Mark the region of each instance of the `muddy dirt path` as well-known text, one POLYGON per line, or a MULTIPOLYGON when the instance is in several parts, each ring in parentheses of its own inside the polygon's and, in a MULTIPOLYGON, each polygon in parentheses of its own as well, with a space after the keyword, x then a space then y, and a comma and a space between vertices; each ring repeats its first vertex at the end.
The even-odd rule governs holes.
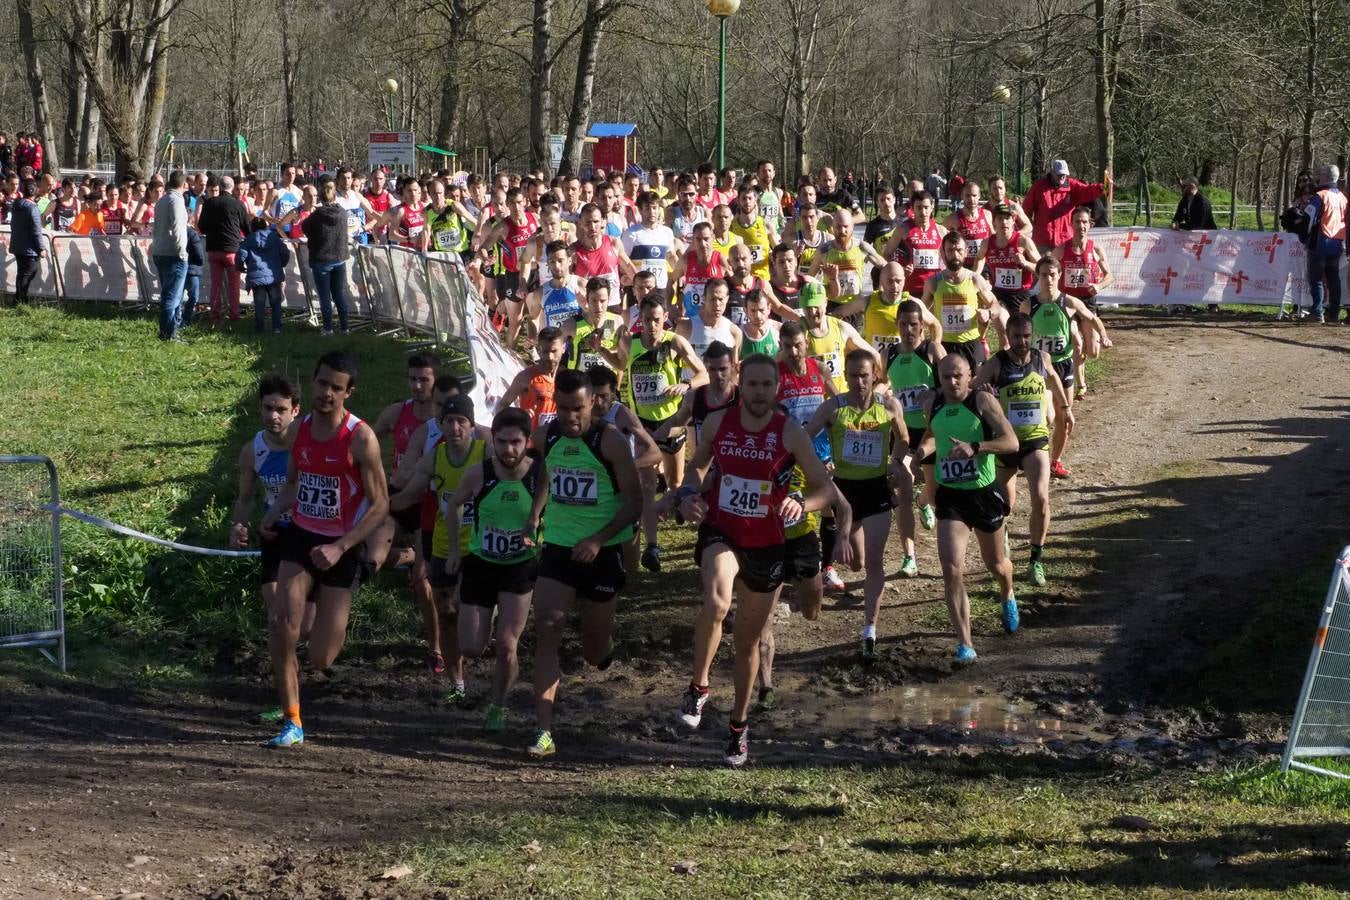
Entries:
MULTIPOLYGON (((1296 559, 1312 538, 1337 524, 1329 513, 1348 488, 1335 463, 1350 442, 1350 331, 1225 318, 1221 323, 1125 316, 1116 321, 1108 386, 1078 407, 1080 433, 1067 457, 1075 477, 1054 487, 1048 589, 1032 593, 1019 578, 1026 559, 1025 502, 1012 530, 1024 614, 1021 634, 1004 638, 990 606, 977 615, 978 666, 954 675, 931 533, 920 533, 920 579, 890 581, 881 622, 883 661, 866 673, 856 663, 860 595, 830 598, 819 622, 790 619, 779 627, 777 677, 783 707, 756 717, 755 762, 835 762, 942 747, 1056 749, 1067 739, 1094 748, 1126 731, 1176 732, 1175 722, 1149 704, 1158 688, 1185 674, 1212 639, 1240 622, 1243 590, 1273 561, 1296 559)), ((500 744, 480 738, 478 710, 447 710, 432 684, 403 658, 349 659, 328 683, 306 687, 306 717, 322 735, 300 754, 267 754, 252 715, 268 699, 262 667, 199 694, 48 679, 24 682, 0 667, 0 897, 145 896, 246 896, 397 895, 350 861, 350 848, 396 839, 401 827, 436 808, 445 814, 582 793, 596 774, 662 765, 716 765, 729 693, 728 644, 719 659, 712 713, 696 738, 675 731, 672 713, 688 671, 687 629, 660 632, 620 612, 620 663, 603 675, 571 665, 560 710, 560 755, 546 767, 524 765, 518 752, 527 737, 528 688, 517 687, 509 738, 500 744)), ((691 572, 662 576, 671 588, 632 616, 662 607, 694 613, 691 572)), ((481 662, 471 672, 481 686, 489 669, 481 662)))

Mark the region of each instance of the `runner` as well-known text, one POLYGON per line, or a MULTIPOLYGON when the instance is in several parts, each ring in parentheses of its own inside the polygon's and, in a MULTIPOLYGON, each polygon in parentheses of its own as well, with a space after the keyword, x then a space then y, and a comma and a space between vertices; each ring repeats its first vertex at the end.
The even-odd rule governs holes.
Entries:
POLYGON ((292 234, 292 225, 285 221, 288 214, 300 207, 302 202, 302 187, 296 183, 296 167, 291 162, 282 162, 280 166, 280 179, 277 185, 269 192, 265 206, 268 212, 267 218, 269 222, 282 228, 284 234, 289 237, 298 237, 298 233, 292 234))
POLYGON ((711 163, 705 162, 699 164, 696 171, 696 203, 710 213, 718 206, 729 202, 717 187, 717 170, 711 163))
POLYGON ((770 274, 769 261, 771 249, 779 243, 779 232, 767 223, 760 213, 760 190, 752 183, 744 186, 737 197, 735 216, 730 226, 731 232, 741 238, 743 245, 749 249, 754 276, 767 280, 770 274))
MULTIPOLYGON (((706 598, 696 621, 693 676, 680 706, 679 720, 688 727, 698 728, 709 694, 709 672, 721 636, 722 622, 736 593, 738 608, 734 629, 735 661, 735 700, 729 716, 729 742, 723 759, 732 767, 744 766, 749 754, 748 718, 758 667, 759 642, 765 625, 774 610, 783 577, 784 524, 823 507, 831 499, 828 473, 815 455, 803 429, 775 406, 779 372, 772 358, 760 355, 749 357, 741 367, 741 399, 739 405, 710 416, 683 483, 668 504, 688 521, 699 524, 694 562, 701 568, 706 598), (788 495, 794 459, 804 470, 808 490, 801 501, 788 495)), ((848 548, 841 547, 841 559, 848 562, 848 548)))
POLYGON ((694 227, 700 222, 709 221, 708 210, 697 203, 697 188, 694 180, 682 177, 677 183, 677 202, 669 207, 666 213, 666 223, 672 230, 676 238, 683 244, 687 244, 691 239, 694 227))
POLYGON ((393 195, 386 189, 387 179, 385 172, 377 167, 370 172, 367 180, 368 186, 361 195, 368 205, 373 214, 374 225, 372 227, 372 233, 376 242, 384 241, 386 224, 383 218, 393 204, 393 195))
MULTIPOLYGON (((726 279, 717 279, 707 283, 705 295, 696 316, 679 322, 675 328, 675 333, 687 341, 696 355, 700 357, 714 342, 719 342, 733 349, 733 362, 740 357, 740 348, 743 337, 740 328, 724 314, 727 308, 730 292, 726 279)), ((689 378, 692 374, 692 366, 684 370, 684 377, 689 378)))
POLYGON ((987 357, 988 353, 981 335, 997 304, 987 280, 962 265, 966 255, 963 236, 958 232, 948 232, 941 240, 941 253, 946 269, 928 278, 923 287, 922 302, 939 320, 942 327, 942 345, 948 354, 962 354, 973 372, 987 357))
POLYGON ((687 425, 693 428, 696 444, 701 438, 703 424, 710 414, 735 405, 739 400, 739 390, 733 349, 720 341, 715 341, 703 351, 702 358, 709 382, 685 394, 676 413, 662 424, 652 436, 658 442, 667 440, 672 433, 677 433, 687 425))
POLYGON ((1014 230, 1016 217, 1012 208, 1004 203, 992 208, 993 235, 981 247, 974 271, 987 272, 994 295, 1009 315, 1017 313, 1030 296, 1035 280, 1036 262, 1041 256, 1027 234, 1014 230))
MULTIPOLYGON (((1108 267, 1104 252, 1088 237, 1092 225, 1092 209, 1088 206, 1078 206, 1072 214, 1072 237, 1065 243, 1055 248, 1052 255, 1061 265, 1060 290, 1082 301, 1093 316, 1098 314, 1096 296, 1113 282, 1113 274, 1108 267)), ((1085 365, 1086 359, 1099 357, 1102 346, 1097 330, 1077 335, 1079 341, 1075 349, 1075 393, 1077 398, 1083 398, 1087 392, 1085 365)))
MULTIPOLYGON (((879 214, 867 222, 862 242, 879 249, 885 247, 899 225, 897 214, 897 204, 895 192, 888 185, 882 185, 876 190, 875 199, 879 214)), ((874 265, 871 272, 873 290, 881 289, 882 267, 874 265)))
POLYGON ((370 241, 370 229, 374 227, 377 215, 370 203, 364 196, 353 188, 353 174, 351 169, 343 167, 338 170, 336 178, 336 201, 346 213, 347 232, 350 239, 364 245, 370 241))
POLYGON ((710 215, 710 220, 713 226, 712 237, 712 246, 721 254, 723 258, 729 260, 732 247, 743 242, 740 237, 729 229, 735 218, 729 205, 718 205, 710 215))
MULTIPOLYGON (((612 635, 618 594, 626 580, 622 546, 633 536, 633 525, 641 512, 642 498, 631 445, 619 431, 594 412, 589 380, 581 372, 565 371, 559 375, 556 396, 558 419, 534 432, 533 443, 544 455, 545 479, 547 483, 547 526, 534 595, 536 637, 534 688, 538 731, 526 753, 533 758, 543 758, 557 751, 553 735, 553 714, 560 677, 559 653, 564 625, 576 598, 584 599, 579 618, 582 658, 600 670, 608 669, 613 657, 612 635)), ((535 502, 534 521, 538 520, 545 499, 542 490, 535 502)))
POLYGON ((726 270, 724 258, 712 245, 712 225, 708 222, 698 222, 692 229, 690 241, 685 250, 674 263, 670 277, 671 283, 683 282, 682 303, 682 319, 692 319, 698 316, 706 286, 712 280, 725 278, 726 270))
POLYGON ((564 324, 560 330, 567 347, 566 367, 584 372, 597 365, 603 365, 605 360, 600 351, 601 346, 612 351, 617 348, 619 333, 623 331, 623 319, 620 314, 608 312, 610 284, 605 278, 593 277, 586 284, 582 313, 564 324))
MULTIPOLYGON (((1075 366, 1074 359, 1075 332, 1090 327, 1101 345, 1108 348, 1112 346, 1103 322, 1079 299, 1059 290, 1062 279, 1059 261, 1051 255, 1037 261, 1038 290, 1022 308, 1032 318, 1035 349, 1049 353, 1056 373, 1065 391, 1068 408, 1073 409, 1075 366)), ((1052 436, 1050 472, 1056 478, 1069 478, 1071 473, 1061 460, 1073 431, 1071 416, 1061 416, 1056 419, 1052 436)))
POLYGON ((656 288, 665 299, 669 271, 675 259, 675 236, 672 230, 660 221, 661 210, 659 197, 653 192, 645 191, 638 195, 636 203, 637 222, 624 231, 621 240, 625 252, 637 268, 653 273, 656 281, 656 288))
POLYGON ((582 197, 582 184, 580 178, 574 174, 567 177, 563 187, 563 198, 560 208, 560 214, 563 221, 574 224, 579 220, 584 204, 582 197))
POLYGON ((972 392, 970 366, 964 356, 953 354, 943 358, 938 367, 939 389, 923 403, 929 423, 911 462, 913 475, 918 475, 920 462, 933 452, 935 458, 938 553, 943 572, 945 598, 958 643, 953 663, 961 667, 976 661, 970 622, 969 599, 964 582, 966 553, 971 532, 975 532, 984 563, 997 582, 1005 631, 1014 634, 1019 624, 1019 613, 1013 589, 1013 567, 1005 552, 1004 524, 1009 505, 995 474, 995 454, 1014 452, 1019 442, 998 403, 988 392, 972 392))
POLYGON ((577 240, 572 249, 575 274, 584 280, 599 276, 610 282, 609 300, 612 306, 618 306, 622 300, 620 276, 631 279, 637 269, 624 250, 605 233, 605 215, 599 206, 589 204, 582 211, 578 224, 577 240))
POLYGON ((880 254, 888 260, 898 260, 903 264, 906 275, 904 290, 913 296, 921 294, 928 279, 942 269, 941 246, 947 231, 933 219, 935 204, 932 196, 927 191, 918 191, 911 196, 910 212, 914 215, 912 221, 896 230, 880 254))
POLYGON ((449 198, 445 181, 438 178, 432 180, 428 187, 430 203, 426 210, 427 226, 430 236, 431 248, 439 252, 459 254, 466 267, 473 258, 468 223, 473 221, 473 217, 465 206, 457 200, 449 198))
MULTIPOLYGON (((754 354, 761 354, 773 357, 778 355, 780 322, 770 318, 770 301, 767 291, 757 291, 745 300, 745 323, 741 328, 742 336, 741 355, 747 357, 754 354)), ((795 310, 790 310, 784 316, 790 320, 795 320, 797 315, 795 310)))
POLYGON ((425 213, 420 184, 414 179, 409 178, 403 185, 401 191, 402 202, 397 206, 391 208, 383 215, 380 227, 384 228, 390 240, 400 246, 423 253, 427 252, 430 247, 430 233, 427 227, 427 217, 425 213))
POLYGON ((837 296, 829 299, 828 311, 837 318, 842 318, 837 312, 837 308, 862 295, 862 283, 864 267, 869 256, 855 241, 852 215, 846 208, 839 208, 833 216, 832 239, 823 251, 814 256, 810 273, 811 277, 825 276, 823 280, 837 279, 839 287, 837 296))
MULTIPOLYGON (((802 319, 808 330, 807 334, 810 354, 820 365, 822 372, 832 379, 836 392, 843 392, 847 387, 844 371, 844 355, 852 348, 863 348, 876 355, 870 346, 852 326, 826 313, 826 292, 819 282, 808 280, 803 288, 800 297, 802 319)), ((876 361, 880 368, 880 356, 876 361)))
POLYGON ((496 296, 505 303, 507 319, 507 346, 514 346, 522 328, 522 311, 526 293, 520 278, 520 254, 538 227, 538 217, 528 209, 524 193, 518 188, 512 188, 506 194, 504 212, 500 212, 474 236, 474 247, 479 250, 499 246, 501 254, 500 271, 496 278, 496 296))
POLYGON ((957 231, 965 238, 966 257, 962 264, 982 274, 984 270, 976 264, 984 251, 985 245, 993 232, 993 225, 989 211, 980 205, 980 186, 975 180, 969 180, 963 186, 961 196, 961 205, 953 210, 946 218, 944 226, 947 232, 957 231))
POLYGON ((834 483, 851 510, 852 529, 848 531, 853 569, 865 568, 864 595, 864 623, 861 638, 861 652, 863 663, 875 662, 877 625, 882 591, 885 585, 884 553, 891 526, 891 511, 894 506, 890 477, 901 464, 909 442, 902 405, 893 395, 877 392, 882 374, 874 353, 864 349, 850 350, 845 363, 848 390, 822 403, 805 429, 810 436, 826 430, 830 436, 834 483))
POLYGON ((520 267, 521 281, 526 287, 527 294, 538 290, 542 271, 546 264, 548 245, 560 240, 570 248, 575 241, 575 229, 573 225, 563 220, 558 205, 551 201, 551 195, 546 195, 538 212, 539 228, 530 238, 521 254, 520 267))
POLYGON ((1050 442, 1050 399, 1054 401, 1055 419, 1065 419, 1067 428, 1073 428, 1073 414, 1049 353, 1033 348, 1033 324, 1030 316, 1018 313, 1008 325, 1008 348, 1000 350, 981 367, 972 385, 972 391, 989 384, 997 391, 1002 409, 1020 442, 1016 452, 998 456, 998 476, 1006 495, 1010 515, 1015 505, 1016 476, 1019 470, 1026 475, 1032 499, 1030 515, 1030 559, 1027 578, 1038 588, 1046 584, 1042 555, 1050 519, 1050 456, 1047 448, 1050 442))
MULTIPOLYGON (((634 402, 634 410, 649 434, 654 434, 679 408, 684 394, 707 383, 708 376, 699 357, 686 339, 666 329, 665 307, 657 297, 648 297, 642 302, 640 318, 643 326, 642 333, 622 332, 615 350, 600 347, 600 351, 612 368, 623 372, 634 402), (693 373, 687 381, 680 381, 680 362, 693 373)), ((640 473, 644 491, 643 530, 647 545, 642 556, 642 566, 654 572, 660 572, 660 549, 657 542, 657 512, 655 501, 658 488, 657 471, 644 468, 640 473)), ((677 432, 657 443, 661 450, 666 485, 679 485, 683 482, 685 433, 677 432)))
MULTIPOLYGON (((840 318, 862 316, 862 336, 883 359, 900 340, 896 318, 902 301, 910 299, 903 291, 905 277, 903 268, 898 262, 889 262, 881 270, 881 289, 853 299, 835 309, 832 314, 840 318)), ((923 323, 925 330, 931 330, 935 340, 942 340, 942 325, 935 316, 924 310, 923 323)), ((838 290, 833 277, 826 290, 838 290)))
POLYGON ((1002 175, 994 175, 989 180, 990 197, 986 203, 986 207, 992 212, 996 212, 997 208, 1001 205, 1007 206, 1012 212, 1016 231, 1030 237, 1032 230, 1032 223, 1023 210, 1021 204, 1008 194, 1006 181, 1002 175))
MULTIPOLYGON (((434 594, 427 628, 436 634, 436 655, 441 656, 438 674, 448 669, 452 685, 445 699, 452 704, 462 704, 466 697, 464 658, 460 645, 459 600, 458 579, 446 571, 446 561, 450 554, 451 535, 442 508, 451 498, 467 472, 479 466, 489 452, 489 442, 478 435, 474 422, 474 404, 468 395, 456 392, 445 399, 438 419, 429 420, 427 424, 438 423, 434 435, 427 429, 428 450, 417 461, 412 474, 404 488, 390 499, 391 509, 398 510, 420 502, 423 510, 422 548, 434 594), (431 526, 426 523, 426 496, 430 497, 431 526)), ((467 504, 462 508, 461 521, 454 540, 462 554, 468 551, 472 521, 471 509, 467 504)))
POLYGON ((500 732, 505 728, 505 702, 518 674, 517 646, 529 613, 538 564, 539 519, 536 503, 546 489, 543 461, 526 450, 531 436, 530 417, 521 409, 502 407, 492 422, 492 456, 464 472, 457 488, 443 507, 448 534, 458 534, 462 515, 472 520, 467 556, 462 553, 460 542, 450 540, 444 569, 450 577, 459 576, 460 595, 459 638, 461 652, 472 659, 484 654, 491 636, 494 606, 497 611, 494 678, 483 731, 500 732))
POLYGON ((798 273, 806 277, 813 269, 817 255, 831 240, 831 236, 819 228, 819 210, 811 203, 798 203, 796 220, 797 226, 794 241, 794 247, 798 263, 798 273))
POLYGON ((920 466, 923 474, 923 489, 920 499, 920 520, 926 531, 935 528, 935 485, 932 456, 916 459, 916 453, 927 424, 924 402, 937 387, 936 369, 946 353, 938 339, 929 340, 925 334, 925 320, 932 315, 917 301, 911 299, 900 303, 897 315, 898 342, 889 348, 887 375, 893 393, 901 404, 909 437, 908 461, 898 474, 900 483, 898 513, 903 555, 900 571, 905 578, 918 575, 914 508, 915 466, 920 466))
MULTIPOLYGON (((770 230, 775 233, 781 235, 785 226, 783 204, 785 191, 773 184, 776 174, 775 164, 770 160, 762 159, 756 165, 756 178, 759 195, 759 214, 770 230)), ((780 242, 774 241, 775 246, 780 242)))
POLYGON ((295 649, 309 596, 314 591, 317 606, 307 642, 308 665, 319 671, 331 665, 345 642, 352 595, 360 580, 362 544, 388 516, 388 497, 378 441, 370 427, 344 408, 355 387, 358 365, 349 353, 331 352, 320 358, 313 375, 312 412, 296 426, 285 486, 258 528, 262 540, 275 540, 282 535, 275 601, 269 610, 269 646, 275 682, 284 717, 281 730, 268 744, 275 748, 295 747, 305 742, 300 710, 299 668, 295 649), (278 522, 289 511, 292 523, 278 531, 278 522))
POLYGON ((572 266, 569 243, 556 239, 546 247, 546 256, 549 278, 530 293, 527 298, 527 316, 531 340, 546 328, 563 329, 566 324, 575 320, 582 313, 579 298, 583 290, 580 279, 571 272, 572 266))
POLYGON ((518 399, 520 408, 527 412, 532 422, 530 430, 546 425, 556 417, 556 409, 554 399, 556 377, 566 351, 566 345, 560 330, 556 328, 545 328, 539 332, 536 348, 536 362, 522 369, 516 376, 498 401, 496 408, 498 415, 518 399))

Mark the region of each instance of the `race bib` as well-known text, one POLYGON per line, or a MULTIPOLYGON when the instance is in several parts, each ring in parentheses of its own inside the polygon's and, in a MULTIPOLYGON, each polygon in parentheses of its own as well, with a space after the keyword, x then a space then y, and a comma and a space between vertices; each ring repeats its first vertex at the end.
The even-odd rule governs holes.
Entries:
POLYGON ((922 409, 921 399, 922 395, 926 392, 927 388, 923 386, 914 386, 900 389, 897 394, 905 413, 913 413, 918 412, 922 409))
POLYGON ((489 525, 483 527, 481 551, 485 557, 500 559, 506 559, 520 554, 524 549, 524 536, 522 532, 517 530, 504 530, 489 525))
MULTIPOLYGON (((475 505, 472 500, 463 502, 459 515, 460 523, 461 527, 473 524, 475 509, 475 505)), ((451 491, 443 491, 440 496, 440 505, 443 509, 447 508, 449 503, 455 492, 451 491)))
POLYGON ((697 310, 701 305, 706 284, 694 284, 692 285, 687 285, 684 291, 684 301, 687 311, 692 310, 691 316, 697 314, 697 310))
POLYGON ((940 266, 939 254, 938 250, 930 248, 924 248, 922 249, 914 249, 912 257, 912 263, 915 269, 922 270, 937 270, 940 266))
POLYGON ((813 357, 827 374, 832 377, 838 373, 839 367, 839 354, 835 353, 829 355, 813 357))
POLYGON ((1084 267, 1065 268, 1064 273, 1065 283, 1067 287, 1080 288, 1084 288, 1090 285, 1089 270, 1084 267))
POLYGON ((557 415, 555 411, 551 411, 547 412, 541 412, 538 416, 537 426, 546 426, 555 420, 557 415))
POLYGON ((845 270, 839 272, 839 278, 841 294, 848 295, 857 295, 861 289, 861 278, 860 273, 855 270, 845 270))
POLYGON ((633 373, 632 390, 635 402, 653 404, 661 399, 670 386, 665 373, 633 373))
POLYGON ((752 262, 756 264, 762 261, 765 257, 763 245, 755 244, 750 246, 750 250, 752 262))
POLYGON ((1063 353, 1067 346, 1067 341, 1065 337, 1061 335, 1053 336, 1040 336, 1035 339, 1035 345, 1038 351, 1046 352, 1055 355, 1063 353))
POLYGON ((1024 427, 1041 425, 1044 420, 1044 414, 1043 405, 1039 402, 1014 402, 1009 404, 1008 413, 1008 419, 1013 426, 1019 426, 1024 427))
POLYGON ((943 321, 943 328, 948 331, 959 332, 967 330, 971 326, 970 309, 968 305, 963 304, 959 306, 950 306, 944 305, 942 309, 943 321))
POLYGON ((768 515, 771 498, 771 483, 767 481, 754 481, 730 475, 724 475, 719 493, 719 510, 743 518, 763 518, 768 515))
POLYGON ((122 223, 118 220, 105 220, 104 231, 105 235, 120 235, 123 231, 122 223))
POLYGON ((978 256, 981 246, 982 238, 973 238, 967 237, 965 240, 967 258, 972 260, 978 256))
POLYGON ((407 234, 410 240, 417 237, 422 233, 424 226, 419 224, 407 227, 407 234))
POLYGON ((899 336, 895 335, 878 335, 872 335, 872 341, 873 347, 879 351, 884 359, 890 346, 898 344, 900 340, 899 336))
POLYGON ((1016 290, 1021 288, 1023 279, 1021 269, 1016 269, 999 267, 994 270, 994 286, 999 289, 1008 290, 1016 290))
POLYGON ((880 465, 882 457, 882 431, 872 431, 845 430, 841 449, 843 460, 848 463, 861 466, 874 467, 880 465))
POLYGON ((815 412, 823 402, 824 398, 823 394, 808 394, 789 397, 784 397, 781 402, 789 416, 800 424, 804 426, 808 423, 815 412))
POLYGON ((360 230, 362 223, 357 211, 353 209, 347 211, 347 228, 349 235, 355 236, 360 230))
POLYGON ((457 248, 460 242, 460 231, 451 229, 453 230, 440 230, 435 232, 435 240, 437 248, 442 251, 451 251, 457 248))
POLYGON ((336 520, 340 514, 340 501, 339 496, 340 480, 338 476, 326 476, 301 471, 299 477, 296 505, 297 512, 302 516, 317 520, 336 520))
POLYGON ((550 491, 552 499, 560 503, 574 505, 595 505, 598 501, 597 476, 593 470, 562 467, 555 467, 550 473, 550 491))
POLYGON ((979 469, 975 458, 965 459, 948 459, 939 460, 941 480, 950 483, 960 483, 978 480, 979 475, 979 469))
POLYGON ((744 326, 746 322, 746 309, 742 306, 729 306, 726 311, 726 315, 729 321, 738 327, 744 326))

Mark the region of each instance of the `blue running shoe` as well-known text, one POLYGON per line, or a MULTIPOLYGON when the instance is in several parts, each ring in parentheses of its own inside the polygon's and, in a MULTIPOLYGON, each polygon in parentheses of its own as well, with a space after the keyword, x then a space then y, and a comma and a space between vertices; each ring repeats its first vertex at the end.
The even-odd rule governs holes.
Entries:
POLYGON ((966 666, 975 662, 977 658, 977 654, 973 647, 965 644, 958 644, 954 659, 954 664, 958 667, 966 666))
POLYGON ((304 734, 303 729, 287 718, 284 723, 280 733, 268 742, 268 746, 275 749, 286 749, 304 745, 304 734))
POLYGON ((1002 603, 1002 623, 1005 630, 1008 634, 1013 634, 1017 631, 1020 621, 1019 609, 1015 598, 1010 598, 1002 603))

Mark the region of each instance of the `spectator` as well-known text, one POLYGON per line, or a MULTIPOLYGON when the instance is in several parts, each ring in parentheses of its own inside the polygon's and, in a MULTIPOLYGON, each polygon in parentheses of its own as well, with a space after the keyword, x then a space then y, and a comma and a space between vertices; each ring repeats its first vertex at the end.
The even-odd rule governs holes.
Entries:
POLYGON ((947 179, 943 176, 942 167, 939 165, 933 167, 932 171, 927 177, 924 184, 926 189, 932 196, 936 204, 941 199, 947 197, 947 179))
POLYGON ((181 326, 185 327, 191 325, 200 294, 201 274, 202 268, 207 262, 207 253, 203 236, 189 221, 187 232, 187 273, 185 282, 184 299, 181 318, 181 326))
POLYGON ((214 186, 220 191, 202 202, 197 225, 205 240, 211 276, 210 307, 213 324, 220 322, 222 294, 228 296, 230 321, 237 321, 239 317, 240 277, 235 257, 251 217, 244 205, 233 193, 235 186, 232 177, 222 176, 214 186))
POLYGON ((1171 222, 1171 230, 1212 230, 1217 229, 1212 213, 1211 203, 1199 189, 1198 182, 1194 176, 1187 175, 1181 179, 1182 196, 1179 201, 1177 210, 1171 222))
POLYGON ((30 180, 23 183, 18 197, 13 203, 10 219, 10 250, 15 257, 17 270, 15 292, 17 302, 28 303, 31 284, 38 274, 41 260, 46 254, 40 213, 33 199, 37 191, 36 183, 30 180))
POLYGON ((1032 237, 1041 253, 1045 254, 1067 242, 1072 236, 1072 213, 1078 205, 1092 205, 1095 200, 1105 194, 1106 185, 1110 184, 1109 172, 1103 184, 1090 184, 1069 177, 1069 168, 1066 160, 1053 160, 1048 174, 1033 183, 1022 203, 1023 209, 1033 223, 1032 237))
POLYGON ((346 224, 346 211, 337 203, 336 184, 332 177, 326 175, 320 178, 319 191, 320 204, 302 223, 301 228, 307 241, 311 270, 320 301, 324 335, 332 335, 332 309, 336 305, 341 333, 348 332, 348 317, 346 297, 346 262, 348 251, 348 234, 346 224))
POLYGON ((237 254, 239 268, 246 272, 245 284, 253 295, 256 331, 261 334, 265 329, 266 311, 270 307, 272 332, 278 335, 282 330, 282 287, 284 280, 284 268, 290 259, 290 252, 280 233, 261 217, 255 217, 250 224, 250 234, 244 239, 237 254))
POLYGON ((183 196, 187 178, 181 170, 176 170, 169 175, 168 189, 156 203, 150 251, 158 273, 160 286, 160 317, 159 338, 163 341, 183 342, 178 334, 179 314, 187 273, 187 216, 183 196))
POLYGON ((104 217, 100 194, 94 190, 90 190, 81 202, 81 210, 75 217, 69 229, 72 234, 85 236, 93 234, 103 235, 104 231, 104 217))
POLYGON ((0 132, 0 175, 6 176, 13 171, 13 147, 8 141, 8 136, 0 132))
POLYGON ((1304 239, 1307 249, 1307 279, 1313 319, 1320 323, 1338 324, 1341 304, 1341 283, 1339 269, 1345 243, 1347 202, 1337 185, 1340 175, 1339 168, 1333 164, 1319 167, 1316 175, 1317 191, 1307 206, 1308 221, 1304 239), (1323 306, 1325 293, 1327 306, 1325 318, 1323 306))

